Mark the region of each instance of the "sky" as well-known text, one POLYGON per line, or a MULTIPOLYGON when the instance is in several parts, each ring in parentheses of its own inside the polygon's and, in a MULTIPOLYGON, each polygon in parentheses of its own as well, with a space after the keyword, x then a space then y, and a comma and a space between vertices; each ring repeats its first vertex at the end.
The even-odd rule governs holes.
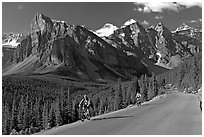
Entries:
POLYGON ((202 3, 200 2, 143 2, 138 2, 79 2, 73 3, 75 2, 2 2, 2 33, 7 33, 12 32, 17 33, 26 32, 30 31, 30 24, 32 20, 37 13, 41 13, 53 19, 58 20, 63 20, 70 24, 75 25, 84 25, 88 28, 94 31, 104 26, 105 23, 110 23, 120 28, 128 19, 133 19, 139 22, 146 28, 161 22, 167 27, 171 30, 175 30, 180 24, 185 23, 190 26, 195 27, 200 22, 202 22, 202 3))

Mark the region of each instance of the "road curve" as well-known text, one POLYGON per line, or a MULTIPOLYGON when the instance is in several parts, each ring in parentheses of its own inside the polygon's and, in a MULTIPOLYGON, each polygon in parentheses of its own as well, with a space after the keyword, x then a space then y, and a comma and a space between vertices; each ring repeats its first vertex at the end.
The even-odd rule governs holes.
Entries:
POLYGON ((68 134, 73 135, 202 135, 202 114, 200 110, 199 105, 198 99, 196 95, 172 92, 167 94, 167 96, 161 98, 142 105, 143 106, 137 107, 133 107, 127 108, 118 112, 115 112, 96 117, 94 117, 89 121, 81 122, 79 121, 72 124, 66 125, 60 127, 54 128, 50 130, 39 133, 40 134, 48 135, 52 134, 59 135, 64 135, 68 134))

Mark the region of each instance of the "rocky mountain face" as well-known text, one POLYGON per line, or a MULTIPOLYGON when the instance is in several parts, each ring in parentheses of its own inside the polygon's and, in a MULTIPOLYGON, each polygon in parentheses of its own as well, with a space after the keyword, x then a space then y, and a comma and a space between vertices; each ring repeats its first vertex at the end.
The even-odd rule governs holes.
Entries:
POLYGON ((94 80, 99 79, 116 79, 119 77, 128 78, 134 75, 140 76, 140 75, 148 72, 144 64, 138 59, 132 56, 128 56, 123 52, 115 48, 99 37, 90 31, 85 28, 81 26, 77 26, 71 25, 65 22, 52 20, 42 14, 37 14, 33 20, 31 24, 31 34, 21 41, 20 45, 16 49, 12 57, 8 63, 6 69, 4 69, 4 75, 8 74, 24 72, 31 73, 52 73, 56 74, 73 76, 84 79, 90 79, 94 80))
POLYGON ((200 40, 198 41, 202 41, 202 24, 200 28, 200 26, 197 26, 197 28, 193 28, 189 26, 184 23, 182 24, 174 31, 173 32, 174 34, 183 35, 185 36, 194 38, 200 40))
POLYGON ((59 21, 53 20, 41 14, 37 14, 34 18, 31 24, 31 30, 29 35, 25 36, 17 47, 9 61, 4 66, 3 75, 6 75, 16 73, 29 73, 45 74, 49 73, 67 76, 71 76, 83 79, 89 79, 93 80, 106 79, 116 80, 120 77, 126 79, 131 78, 134 76, 139 76, 143 74, 160 73, 168 70, 163 67, 172 68, 179 64, 182 58, 193 55, 196 52, 201 52, 201 40, 191 36, 180 34, 180 31, 170 32, 164 25, 160 23, 154 28, 144 29, 142 25, 138 22, 134 21, 119 28, 111 24, 107 24, 99 31, 94 33, 82 26, 77 26, 69 24, 63 21, 59 21), (103 35, 105 29, 106 30, 111 33, 103 35))
POLYGON ((134 23, 118 29, 114 31, 114 34, 109 35, 105 40, 110 44, 119 49, 125 52, 129 55, 132 55, 141 59, 147 59, 153 61, 157 65, 170 69, 176 67, 182 60, 184 58, 191 56, 197 52, 201 52, 202 39, 202 31, 200 30, 185 26, 185 29, 180 27, 175 30, 177 31, 172 32, 161 23, 157 23, 156 27, 151 27, 148 29, 144 29, 142 25, 138 22, 134 22, 134 23))
POLYGON ((137 22, 135 22, 129 25, 125 26, 124 26, 114 31, 114 34, 113 34, 109 36, 105 39, 108 43, 112 45, 118 49, 128 54, 128 55, 132 55, 140 59, 147 58, 151 55, 155 54, 155 50, 153 45, 151 45, 150 40, 149 40, 147 31, 137 22))
POLYGON ((2 36, 2 65, 3 67, 10 58, 13 54, 13 53, 16 48, 25 37, 26 36, 22 33, 17 34, 11 33, 4 33, 2 36))

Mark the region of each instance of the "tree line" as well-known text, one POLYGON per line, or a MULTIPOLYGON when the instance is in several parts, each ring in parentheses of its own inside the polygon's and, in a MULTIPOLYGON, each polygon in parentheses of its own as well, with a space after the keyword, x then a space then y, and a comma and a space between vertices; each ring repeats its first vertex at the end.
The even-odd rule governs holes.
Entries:
MULTIPOLYGON (((77 121, 79 118, 79 112, 78 105, 83 95, 75 95, 72 91, 74 87, 71 85, 67 87, 62 87, 61 90, 52 90, 51 94, 46 94, 42 91, 35 93, 27 91, 27 92, 23 94, 19 91, 22 89, 16 89, 12 92, 3 91, 2 112, 2 130, 3 134, 31 134, 52 128, 52 127, 59 126, 77 121)), ((136 104, 136 93, 139 92, 142 94, 142 102, 149 100, 154 97, 158 94, 158 88, 157 84, 156 75, 149 78, 145 75, 139 81, 135 76, 131 81, 127 82, 116 82, 101 90, 91 94, 89 93, 88 95, 91 100, 92 106, 91 112, 91 116, 95 116, 125 108, 131 104, 136 104)), ((8 89, 4 87, 3 90, 8 89)))
POLYGON ((168 84, 174 85, 175 88, 177 88, 177 90, 182 92, 184 91, 188 93, 190 93, 193 91, 197 91, 202 85, 202 55, 203 54, 199 53, 195 55, 186 59, 177 67, 166 73, 161 74, 157 76, 158 80, 158 84, 163 87, 168 84))

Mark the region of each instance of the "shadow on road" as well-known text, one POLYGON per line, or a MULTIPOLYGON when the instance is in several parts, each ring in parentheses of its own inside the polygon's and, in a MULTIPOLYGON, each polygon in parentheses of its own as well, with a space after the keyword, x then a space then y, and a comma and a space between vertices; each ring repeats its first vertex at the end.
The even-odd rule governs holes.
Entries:
POLYGON ((92 121, 101 120, 115 119, 127 118, 132 117, 134 116, 113 116, 115 117, 110 117, 96 118, 92 119, 92 121))

